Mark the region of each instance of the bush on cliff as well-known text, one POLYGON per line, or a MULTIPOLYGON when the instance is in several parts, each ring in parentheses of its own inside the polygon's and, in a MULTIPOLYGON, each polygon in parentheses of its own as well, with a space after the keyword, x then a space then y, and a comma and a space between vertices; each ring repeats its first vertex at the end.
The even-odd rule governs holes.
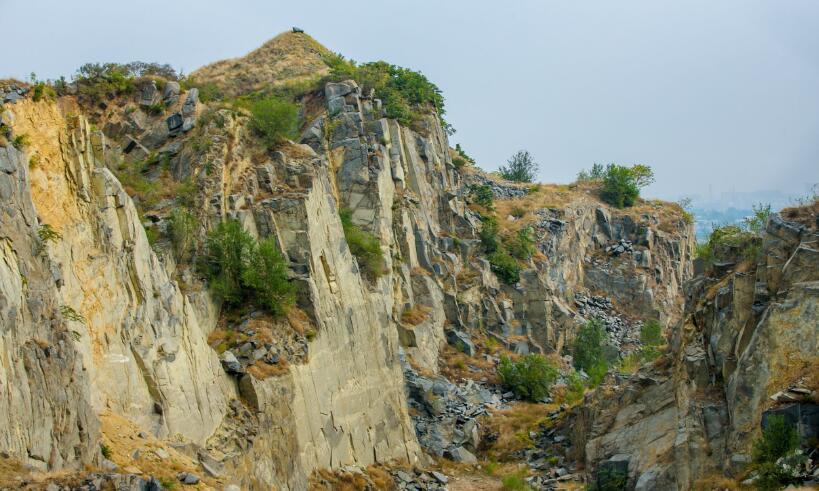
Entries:
POLYGON ((515 182, 531 183, 536 176, 539 166, 534 160, 531 154, 526 150, 520 150, 513 155, 507 162, 508 166, 501 166, 498 171, 504 179, 515 182))
POLYGON ((608 344, 605 329, 600 319, 591 319, 579 330, 572 347, 573 364, 576 369, 585 371, 589 376, 589 386, 599 385, 602 381, 616 355, 608 344))
POLYGON ((536 354, 529 354, 516 360, 506 357, 502 357, 498 369, 498 374, 503 385, 521 398, 536 402, 541 400, 549 394, 549 389, 556 379, 558 374, 557 369, 548 362, 543 356, 536 354))
POLYGON ((274 314, 281 314, 294 302, 293 284, 288 280, 285 260, 278 251, 275 241, 271 237, 258 242, 244 230, 240 222, 236 220, 228 220, 220 224, 208 234, 203 266, 208 277, 211 289, 230 306, 237 306, 248 300, 255 302, 258 307, 264 308, 274 314))
POLYGON ((582 171, 578 176, 578 181, 602 181, 603 185, 600 196, 603 201, 619 208, 633 206, 639 197, 640 189, 654 182, 653 170, 648 166, 640 164, 629 167, 609 163, 604 172, 599 164, 595 164, 590 172, 582 171))
POLYGON ((250 107, 251 115, 251 127, 262 139, 268 149, 274 149, 284 141, 295 137, 298 131, 299 117, 299 107, 295 104, 274 96, 270 96, 253 102, 250 107))
POLYGON ((765 491, 780 489, 787 485, 799 482, 790 470, 800 468, 806 459, 806 455, 794 451, 798 448, 798 437, 795 425, 789 422, 781 415, 770 415, 767 420, 767 426, 763 429, 761 437, 754 442, 753 449, 754 462, 758 478, 755 482, 757 488, 765 491))
POLYGON ((504 251, 499 250, 489 255, 488 260, 491 266, 491 269, 500 280, 507 284, 514 284, 518 282, 520 278, 520 267, 516 259, 504 251))
POLYGON ((386 273, 386 265, 378 238, 372 234, 366 232, 352 222, 352 212, 348 209, 342 209, 340 212, 340 217, 345 237, 351 252, 356 258, 363 274, 371 279, 375 279, 386 273))

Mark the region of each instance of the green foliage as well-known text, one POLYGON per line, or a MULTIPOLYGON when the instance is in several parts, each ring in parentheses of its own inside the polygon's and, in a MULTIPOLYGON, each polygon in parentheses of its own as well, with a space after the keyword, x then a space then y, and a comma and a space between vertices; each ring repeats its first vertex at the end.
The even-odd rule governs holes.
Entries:
POLYGON ((197 88, 199 92, 198 97, 201 102, 207 104, 207 103, 220 100, 224 98, 224 94, 215 82, 201 82, 191 78, 183 79, 180 84, 181 89, 186 91, 192 88, 197 88))
POLYGON ((390 64, 383 61, 372 62, 359 65, 355 62, 337 54, 332 54, 323 59, 330 69, 329 79, 335 81, 354 80, 365 90, 374 89, 376 95, 382 102, 384 110, 388 118, 395 119, 408 126, 418 122, 425 114, 434 111, 440 118, 445 128, 449 126, 442 118, 445 113, 444 100, 440 89, 419 72, 390 64))
POLYGON ((577 182, 593 182, 602 181, 605 176, 605 169, 603 165, 598 163, 594 163, 592 167, 589 171, 585 170, 581 170, 578 174, 577 178, 577 182))
POLYGON ((37 233, 40 243, 44 244, 58 240, 62 238, 61 234, 55 230, 48 224, 42 224, 40 228, 38 229, 37 233))
POLYGON ((242 281, 244 286, 252 291, 257 304, 263 306, 274 315, 284 314, 286 306, 291 305, 295 300, 293 284, 288 280, 287 269, 284 259, 279 252, 273 238, 265 238, 254 249, 247 263, 247 267, 242 272, 242 281))
POLYGON ((604 359, 604 348, 606 341, 606 333, 602 322, 598 319, 592 319, 587 322, 579 331, 576 337, 572 348, 573 364, 576 369, 581 369, 587 372, 604 359))
POLYGON ((77 322, 82 324, 86 324, 86 319, 74 309, 67 305, 63 305, 60 307, 60 311, 63 318, 69 321, 77 322))
POLYGON ((168 221, 168 230, 177 260, 181 262, 185 261, 193 248, 196 230, 199 224, 197 219, 189 210, 182 208, 177 208, 172 211, 168 221))
POLYGON ((757 470, 758 478, 755 483, 759 490, 776 490, 794 482, 793 478, 787 471, 785 467, 789 465, 797 466, 806 456, 793 453, 798 447, 798 437, 795 425, 791 424, 781 415, 772 415, 767 418, 767 427, 763 429, 761 437, 753 443, 753 455, 757 470))
POLYGON ((295 138, 299 123, 299 108, 296 104, 271 96, 251 103, 251 126, 263 140, 268 149, 274 149, 286 139, 295 138))
POLYGON ((601 198, 606 202, 616 207, 621 208, 633 206, 639 196, 639 187, 632 171, 627 167, 614 164, 608 164, 603 181, 603 187, 601 191, 601 198))
POLYGON ((592 488, 596 491, 623 491, 628 489, 628 474, 622 470, 610 467, 602 467, 597 473, 595 486, 592 488))
POLYGON ((110 459, 112 455, 112 451, 111 450, 106 444, 102 443, 100 445, 100 450, 103 457, 107 459, 110 459))
POLYGON ((753 443, 753 456, 756 463, 775 462, 780 458, 785 456, 797 448, 798 444, 798 437, 795 425, 790 423, 781 415, 770 415, 767 419, 767 427, 763 429, 761 437, 753 443))
POLYGON ((641 343, 645 346, 658 346, 664 344, 665 340, 662 334, 662 327, 658 321, 651 319, 644 322, 643 326, 641 327, 640 336, 641 343))
POLYGON ((345 237, 351 252, 355 256, 364 275, 371 279, 375 279, 386 273, 386 266, 385 261, 378 237, 364 231, 352 222, 352 212, 346 208, 339 211, 345 237))
POLYGON ((259 306, 276 315, 282 314, 294 300, 293 286, 287 278, 287 269, 285 261, 279 252, 273 239, 267 238, 258 243, 245 231, 237 220, 230 220, 221 223, 207 235, 204 267, 214 292, 230 306, 237 306, 246 300, 252 300, 259 306))
POLYGON ((509 474, 501 477, 502 489, 505 491, 529 491, 532 489, 525 481, 522 475, 518 474, 509 474))
POLYGON ((497 370, 502 383, 505 387, 513 391, 520 397, 532 401, 540 401, 549 394, 549 389, 556 379, 559 371, 542 356, 537 354, 530 354, 514 361, 507 357, 502 357, 497 370))
POLYGON ((29 140, 27 134, 19 134, 12 139, 12 144, 16 149, 21 150, 25 149, 29 144, 29 140))
POLYGON ((52 98, 56 97, 56 93, 54 88, 44 82, 39 82, 34 85, 32 93, 32 98, 34 102, 38 102, 44 98, 52 98))
POLYGON ((211 289, 229 305, 239 305, 246 296, 242 281, 242 273, 247 267, 248 261, 254 246, 254 240, 242 227, 241 223, 235 220, 230 220, 219 223, 207 236, 205 261, 211 289))
POLYGON ((715 262, 740 258, 751 260, 756 260, 761 250, 760 238, 755 234, 735 225, 722 225, 714 228, 706 241, 698 244, 696 251, 697 258, 702 259, 707 265, 711 265, 715 262))
POLYGON ((498 250, 489 255, 488 258, 492 270, 499 279, 507 284, 514 284, 518 282, 520 278, 520 267, 516 259, 504 251, 498 250))
POLYGON ((534 160, 530 153, 526 150, 520 150, 513 155, 507 162, 508 166, 501 166, 498 171, 502 177, 507 180, 516 182, 531 183, 536 176, 539 166, 534 160))
POLYGON ((80 67, 75 78, 79 95, 86 98, 95 104, 115 96, 132 93, 135 89, 134 80, 134 75, 127 65, 112 63, 99 64, 95 63, 89 63, 80 67))
POLYGON ((639 188, 643 188, 650 185, 655 182, 655 179, 653 171, 651 167, 641 164, 635 164, 629 169, 635 184, 639 188))
POLYGON ((455 150, 459 156, 453 157, 453 163, 455 167, 459 169, 469 164, 474 164, 475 162, 463 149, 460 144, 456 144, 455 150))
POLYGON ((470 188, 470 196, 474 203, 485 207, 489 209, 493 209, 493 203, 494 197, 491 186, 487 185, 472 185, 470 188))
POLYGON ((576 371, 572 371, 568 374, 566 382, 567 386, 565 400, 571 404, 579 401, 583 399, 585 388, 582 378, 576 371))
POLYGON ((532 227, 525 227, 520 229, 510 238, 506 242, 506 248, 510 255, 521 260, 528 260, 535 252, 535 242, 532 227))
POLYGON ((496 252, 500 247, 498 236, 498 230, 499 226, 495 217, 489 216, 487 217, 482 217, 482 227, 479 233, 480 240, 485 252, 489 254, 496 252))
POLYGON ((772 212, 770 204, 764 204, 761 203, 753 205, 753 213, 750 217, 746 217, 743 221, 743 224, 747 230, 754 234, 760 235, 766 226, 769 218, 772 212))

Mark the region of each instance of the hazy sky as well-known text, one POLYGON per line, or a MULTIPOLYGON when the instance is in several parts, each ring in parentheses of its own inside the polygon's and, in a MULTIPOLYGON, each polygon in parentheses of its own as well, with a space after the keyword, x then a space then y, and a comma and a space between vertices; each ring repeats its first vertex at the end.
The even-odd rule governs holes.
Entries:
POLYGON ((819 0, 576 1, 402 1, 285 2, 277 1, 76 1, 0 0, 0 31, 4 40, 0 74, 26 78, 33 71, 41 78, 72 74, 81 63, 137 60, 165 62, 189 72, 205 63, 245 54, 279 32, 296 24, 331 49, 359 61, 385 60, 422 71, 444 91, 449 121, 459 130, 454 137, 486 169, 497 169, 516 149, 527 148, 541 164, 540 178, 547 182, 567 182, 593 162, 644 163, 654 167, 658 180, 646 194, 665 198, 705 191, 746 191, 772 189, 802 195, 808 184, 819 182, 819 0))

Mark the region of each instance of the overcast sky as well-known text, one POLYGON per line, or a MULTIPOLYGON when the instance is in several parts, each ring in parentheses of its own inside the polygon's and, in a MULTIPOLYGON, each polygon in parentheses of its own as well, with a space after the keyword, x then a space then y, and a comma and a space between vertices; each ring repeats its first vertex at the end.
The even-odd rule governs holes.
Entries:
POLYGON ((422 71, 445 92, 448 120, 458 129, 454 138, 487 170, 495 169, 519 148, 529 149, 541 166, 540 179, 547 182, 568 182, 594 162, 643 163, 654 167, 658 180, 646 194, 669 199, 696 192, 774 190, 803 195, 808 185, 819 182, 819 0, 576 1, 489 1, 413 0, 319 2, 166 0, 114 1, 0 0, 0 30, 3 34, 0 76, 51 78, 71 74, 84 62, 159 61, 189 71, 209 62, 243 55, 292 25, 299 26, 329 48, 359 61, 383 60, 422 71))

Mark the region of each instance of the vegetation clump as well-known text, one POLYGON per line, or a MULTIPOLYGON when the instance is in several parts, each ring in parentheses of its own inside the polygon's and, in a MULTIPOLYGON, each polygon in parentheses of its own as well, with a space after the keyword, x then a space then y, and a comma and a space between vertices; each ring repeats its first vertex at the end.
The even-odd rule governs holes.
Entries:
POLYGON ((508 253, 501 250, 499 250, 487 256, 492 270, 500 280, 507 284, 514 284, 518 282, 520 278, 520 267, 517 260, 508 253))
POLYGON ((493 205, 494 197, 491 186, 487 185, 474 185, 470 187, 470 196, 473 202, 490 210, 493 209, 493 205))
POLYGON ((598 319, 591 319, 579 331, 572 346, 573 365, 576 369, 585 371, 589 377, 589 385, 595 386, 600 384, 608 370, 613 355, 606 340, 606 333, 602 322, 598 319))
POLYGON ((199 224, 197 219, 189 210, 182 208, 176 208, 172 212, 168 221, 168 230, 176 257, 180 262, 184 262, 193 249, 196 230, 199 224))
POLYGON ((642 345, 641 350, 641 355, 644 360, 649 361, 656 359, 660 355, 659 347, 664 344, 665 340, 662 333, 662 327, 658 321, 651 319, 644 322, 640 332, 640 340, 642 345))
POLYGON ((515 182, 527 183, 531 183, 536 176, 539 166, 534 160, 531 154, 526 150, 520 150, 513 155, 507 162, 507 166, 501 166, 498 172, 504 179, 515 182))
POLYGON ((251 127, 262 139, 268 149, 276 149, 284 140, 295 138, 299 125, 299 106, 293 103, 274 96, 269 96, 252 103, 250 107, 251 115, 251 127))
POLYGON ((518 397, 535 402, 540 401, 549 394, 549 389, 558 376, 558 371, 548 360, 541 355, 535 354, 529 354, 516 360, 506 357, 502 358, 498 367, 498 374, 503 385, 514 392, 518 397))
POLYGON ((206 252, 203 262, 203 267, 209 280, 211 289, 230 306, 236 307, 249 300, 275 315, 283 314, 294 301, 294 288, 287 276, 287 267, 284 259, 279 252, 274 239, 266 238, 258 242, 243 229, 241 223, 236 220, 229 220, 221 223, 207 235, 206 252))
POLYGON ((468 155, 463 149, 460 144, 456 144, 455 149, 457 154, 452 160, 454 166, 459 169, 469 164, 474 164, 475 160, 468 155))
POLYGON ((772 415, 767 418, 767 425, 763 429, 761 437, 754 442, 753 449, 753 455, 758 477, 755 483, 758 488, 764 490, 771 490, 780 489, 789 484, 795 484, 799 481, 795 479, 793 470, 798 469, 807 457, 797 451, 799 441, 795 425, 787 421, 783 415, 772 415))
POLYGON ((386 273, 386 265, 379 241, 377 237, 364 231, 352 222, 352 212, 348 209, 341 209, 340 214, 342 226, 346 240, 352 254, 355 256, 364 275, 371 279, 375 279, 386 273))
POLYGON ((408 126, 417 125, 425 114, 434 112, 440 119, 442 125, 450 134, 454 132, 443 118, 445 112, 443 96, 439 88, 419 72, 381 61, 359 64, 338 54, 331 54, 323 58, 330 69, 329 79, 333 81, 354 80, 366 91, 372 89, 382 102, 386 116, 408 126))

